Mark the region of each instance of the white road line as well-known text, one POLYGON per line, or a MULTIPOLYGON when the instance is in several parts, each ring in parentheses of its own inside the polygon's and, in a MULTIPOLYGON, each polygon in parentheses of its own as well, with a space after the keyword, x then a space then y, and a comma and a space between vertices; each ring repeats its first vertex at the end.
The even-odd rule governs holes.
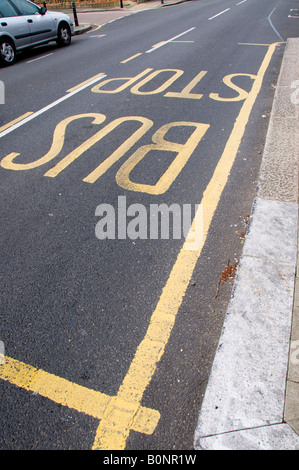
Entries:
POLYGON ((230 10, 230 8, 227 8, 227 9, 217 14, 212 17, 208 18, 208 20, 211 20, 221 15, 230 10))
POLYGON ((240 1, 240 2, 235 5, 238 6, 246 2, 248 0, 244 0, 240 1))
POLYGON ((49 54, 33 59, 26 62, 26 63, 30 63, 35 61, 43 59, 50 56, 51 55, 53 55, 53 53, 49 53, 49 54))
POLYGON ((99 81, 106 77, 107 76, 103 74, 102 76, 98 77, 93 80, 91 80, 75 90, 65 95, 52 103, 48 105, 19 122, 13 125, 7 129, 0 133, 0 138, 1 138, 27 123, 32 120, 51 109, 62 102, 70 98, 81 91, 99 81))
POLYGON ((275 7, 270 14, 267 19, 268 19, 269 22, 271 27, 273 30, 277 35, 280 39, 281 41, 285 41, 284 40, 277 30, 276 29, 273 24, 271 20, 271 17, 274 12, 275 12, 277 7, 275 7))
POLYGON ((188 30, 166 41, 164 41, 155 46, 147 51, 146 52, 146 53, 150 53, 167 44, 184 35, 195 29, 195 27, 193 27, 188 30))

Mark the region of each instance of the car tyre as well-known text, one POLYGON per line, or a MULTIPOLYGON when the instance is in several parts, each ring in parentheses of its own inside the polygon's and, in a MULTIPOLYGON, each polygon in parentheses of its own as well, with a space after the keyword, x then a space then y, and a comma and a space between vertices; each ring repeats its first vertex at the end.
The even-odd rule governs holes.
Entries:
POLYGON ((70 45, 71 41, 71 32, 70 27, 66 24, 68 23, 64 23, 60 25, 59 24, 57 40, 57 44, 60 46, 66 46, 70 45))
POLYGON ((8 39, 4 38, 0 38, 0 65, 3 66, 7 66, 12 65, 15 63, 16 57, 16 52, 15 47, 12 41, 8 39))

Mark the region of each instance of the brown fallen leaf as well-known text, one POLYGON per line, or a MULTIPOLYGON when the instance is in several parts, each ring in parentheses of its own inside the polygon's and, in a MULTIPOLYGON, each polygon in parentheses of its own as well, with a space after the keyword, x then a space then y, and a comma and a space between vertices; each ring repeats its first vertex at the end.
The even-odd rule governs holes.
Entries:
POLYGON ((222 284, 228 279, 233 279, 235 276, 237 271, 238 261, 237 262, 231 265, 229 265, 222 271, 217 287, 216 294, 215 298, 217 298, 219 294, 219 289, 221 284, 222 284))

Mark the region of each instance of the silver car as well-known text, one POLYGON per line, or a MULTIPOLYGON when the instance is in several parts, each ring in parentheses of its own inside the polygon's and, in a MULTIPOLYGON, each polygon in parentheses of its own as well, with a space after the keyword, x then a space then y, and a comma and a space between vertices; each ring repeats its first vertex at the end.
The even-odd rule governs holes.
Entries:
POLYGON ((40 7, 33 3, 27 0, 0 0, 0 65, 11 65, 15 62, 16 52, 31 47, 47 43, 51 41, 56 41, 60 46, 65 46, 71 44, 71 38, 74 33, 74 27, 70 17, 62 13, 53 12, 47 11, 46 6, 40 7))

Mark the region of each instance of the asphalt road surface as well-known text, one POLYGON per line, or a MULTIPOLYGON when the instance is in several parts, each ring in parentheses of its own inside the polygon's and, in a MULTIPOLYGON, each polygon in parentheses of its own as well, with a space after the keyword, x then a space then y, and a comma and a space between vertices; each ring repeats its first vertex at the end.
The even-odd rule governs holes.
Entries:
POLYGON ((5 350, 5 364, 0 367, 0 449, 192 450, 195 426, 231 293, 233 278, 219 284, 220 276, 230 264, 232 275, 242 251, 247 216, 251 210, 277 77, 287 37, 298 37, 298 0, 202 0, 132 14, 75 38, 69 48, 58 48, 53 43, 19 55, 16 65, 0 70, 0 78, 5 85, 5 105, 0 105, 1 177, 1 314, 0 339, 5 350), (188 232, 188 209, 197 222, 194 243, 184 239, 188 232), (162 204, 165 218, 156 219, 154 211, 162 204), (167 214, 172 207, 175 218, 170 217, 168 233, 167 214))

